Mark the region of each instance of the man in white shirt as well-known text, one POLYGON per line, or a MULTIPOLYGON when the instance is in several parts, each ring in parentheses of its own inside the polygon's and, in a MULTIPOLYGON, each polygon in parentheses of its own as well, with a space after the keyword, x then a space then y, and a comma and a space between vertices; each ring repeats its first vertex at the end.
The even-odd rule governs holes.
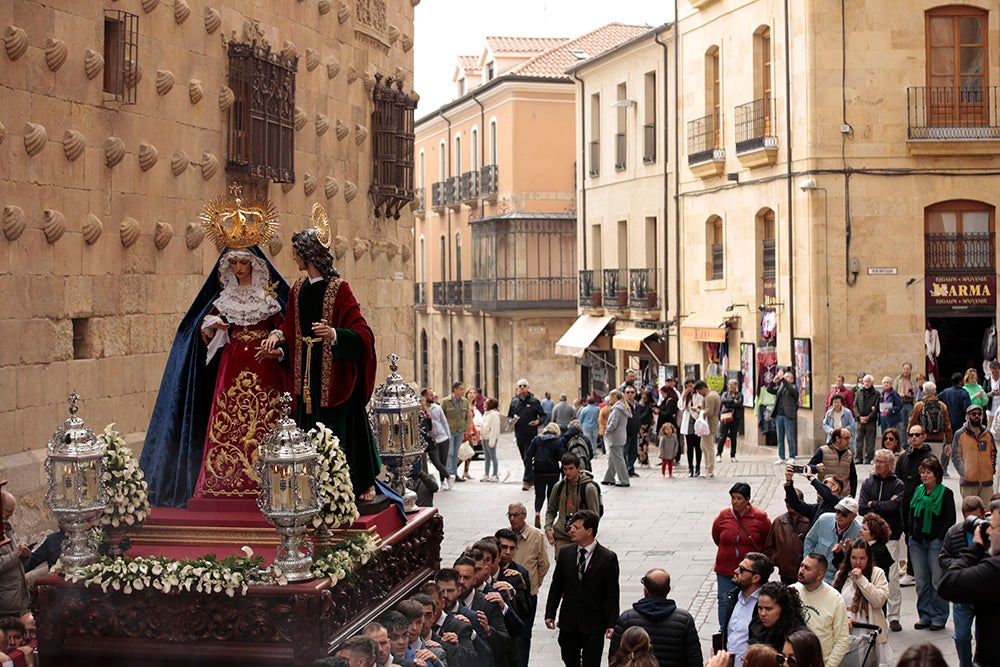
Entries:
POLYGON ((751 552, 744 557, 735 570, 732 579, 736 587, 729 593, 727 619, 723 627, 726 651, 735 657, 735 667, 741 667, 744 655, 752 638, 756 644, 765 631, 757 613, 757 599, 760 588, 767 582, 774 570, 774 566, 768 557, 758 552, 751 552))
POLYGON ((828 566, 826 556, 818 553, 809 553, 802 561, 798 574, 798 582, 792 586, 798 591, 802 600, 803 610, 808 626, 820 640, 825 667, 839 667, 849 647, 849 625, 844 599, 838 591, 823 580, 828 566))

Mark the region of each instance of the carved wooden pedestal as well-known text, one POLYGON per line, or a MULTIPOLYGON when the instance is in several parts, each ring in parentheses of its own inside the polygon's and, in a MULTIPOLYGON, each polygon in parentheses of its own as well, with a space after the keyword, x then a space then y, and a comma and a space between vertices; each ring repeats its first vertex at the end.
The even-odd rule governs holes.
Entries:
POLYGON ((36 613, 40 655, 45 666, 110 666, 239 665, 311 665, 316 658, 325 656, 345 638, 357 633, 367 622, 408 595, 438 569, 444 521, 432 507, 410 516, 408 523, 390 535, 384 535, 377 557, 332 588, 327 579, 288 586, 252 586, 246 596, 218 594, 141 592, 128 594, 68 583, 60 576, 50 575, 36 582, 36 613))

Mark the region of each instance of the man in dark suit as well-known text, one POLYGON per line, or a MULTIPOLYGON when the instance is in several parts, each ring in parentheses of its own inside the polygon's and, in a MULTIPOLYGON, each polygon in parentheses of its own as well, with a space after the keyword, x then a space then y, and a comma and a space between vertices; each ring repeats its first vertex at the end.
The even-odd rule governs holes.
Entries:
POLYGON ((465 623, 472 629, 472 640, 475 658, 472 664, 478 667, 493 667, 493 654, 489 640, 476 612, 464 605, 460 600, 462 593, 459 574, 454 568, 443 568, 436 573, 435 580, 441 593, 442 613, 452 618, 458 622, 465 623))
POLYGON ((610 638, 619 614, 619 565, 616 553, 595 542, 600 519, 598 514, 590 510, 580 510, 573 515, 569 533, 572 543, 559 552, 545 610, 545 624, 550 629, 556 628, 556 613, 559 609, 559 640, 563 662, 569 667, 596 667, 600 665, 605 637, 610 638))
POLYGON ((455 562, 453 567, 459 576, 459 602, 474 611, 492 651, 493 663, 497 667, 507 667, 508 661, 507 657, 516 654, 511 639, 502 605, 497 601, 489 601, 483 592, 477 589, 478 583, 476 570, 478 565, 481 573, 484 566, 482 552, 474 549, 462 554, 455 562))
POLYGON ((519 651, 521 667, 527 667, 531 638, 531 624, 533 623, 536 600, 532 601, 531 590, 532 583, 527 569, 512 560, 517 552, 518 545, 517 534, 509 528, 502 528, 495 533, 499 549, 499 558, 494 580, 508 584, 512 588, 513 594, 512 606, 524 623, 524 632, 515 638, 519 651))

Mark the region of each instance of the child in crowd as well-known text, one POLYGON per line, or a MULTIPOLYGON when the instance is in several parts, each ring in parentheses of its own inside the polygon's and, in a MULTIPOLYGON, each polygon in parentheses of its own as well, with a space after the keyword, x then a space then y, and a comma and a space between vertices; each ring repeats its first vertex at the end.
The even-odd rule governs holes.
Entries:
POLYGON ((679 445, 675 425, 670 422, 666 422, 660 427, 658 444, 661 463, 661 478, 666 476, 665 471, 669 470, 669 477, 673 477, 672 473, 674 464, 674 460, 679 450, 679 445))

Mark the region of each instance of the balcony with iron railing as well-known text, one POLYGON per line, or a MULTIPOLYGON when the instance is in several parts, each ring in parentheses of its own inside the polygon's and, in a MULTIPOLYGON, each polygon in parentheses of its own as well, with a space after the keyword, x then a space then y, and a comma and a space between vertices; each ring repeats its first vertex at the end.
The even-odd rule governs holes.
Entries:
POLYGON ((414 282, 414 304, 419 307, 426 307, 427 303, 427 284, 424 282, 414 282))
POLYGON ((908 118, 907 147, 912 155, 1000 155, 1000 86, 931 86, 931 87, 907 87, 907 114, 908 118))
POLYGON ((443 211, 447 204, 446 197, 446 182, 442 181, 432 183, 431 194, 432 198, 431 203, 433 210, 439 213, 443 211))
POLYGON ((432 289, 433 305, 436 307, 444 307, 447 303, 447 292, 446 287, 447 283, 443 281, 436 281, 432 283, 432 289))
POLYGON ((629 308, 635 310, 655 311, 661 309, 661 301, 657 286, 661 270, 657 268, 641 268, 637 269, 629 269, 629 308))
POLYGON ((648 123, 643 126, 643 164, 653 164, 656 160, 656 123, 648 123))
POLYGON ((480 175, 478 170, 462 173, 460 184, 460 197, 463 202, 471 206, 477 205, 479 197, 479 179, 480 175))
POLYGON ((471 302, 474 307, 488 311, 572 309, 576 307, 576 281, 574 277, 554 276, 542 277, 506 277, 475 279, 472 282, 471 302))
POLYGON ((602 304, 606 309, 623 310, 628 308, 629 304, 629 282, 628 269, 622 268, 618 269, 603 269, 603 287, 602 304))
POLYGON ((924 255, 925 274, 940 276, 974 274, 986 274, 993 275, 995 271, 995 234, 991 232, 982 232, 978 233, 925 233, 924 255))
POLYGON ((480 179, 479 183, 480 189, 480 195, 483 200, 495 202, 498 194, 498 168, 496 164, 490 164, 482 167, 480 171, 480 179))
POLYGON ((451 176, 446 179, 445 184, 445 201, 446 205, 454 209, 458 209, 461 205, 460 190, 460 186, 461 176, 451 176))
POLYGON ((774 164, 777 158, 778 142, 774 126, 775 114, 775 100, 771 98, 760 98, 735 107, 734 111, 736 150, 737 157, 745 167, 750 168, 774 164))
POLYGON ((723 147, 722 120, 721 114, 713 114, 692 120, 687 123, 687 148, 689 169, 699 178, 721 175, 725 168, 725 151, 723 147))
POLYGON ((578 302, 580 307, 586 309, 600 309, 602 305, 602 285, 601 281, 602 277, 599 271, 589 270, 580 270, 578 273, 578 302))
POLYGON ((619 132, 615 134, 615 171, 622 171, 626 169, 627 155, 627 140, 625 132, 619 132))
POLYGON ((414 199, 411 205, 415 213, 419 215, 425 211, 425 188, 421 188, 414 189, 414 199))
POLYGON ((591 141, 589 144, 589 162, 588 175, 591 177, 599 176, 600 172, 600 141, 591 141))

